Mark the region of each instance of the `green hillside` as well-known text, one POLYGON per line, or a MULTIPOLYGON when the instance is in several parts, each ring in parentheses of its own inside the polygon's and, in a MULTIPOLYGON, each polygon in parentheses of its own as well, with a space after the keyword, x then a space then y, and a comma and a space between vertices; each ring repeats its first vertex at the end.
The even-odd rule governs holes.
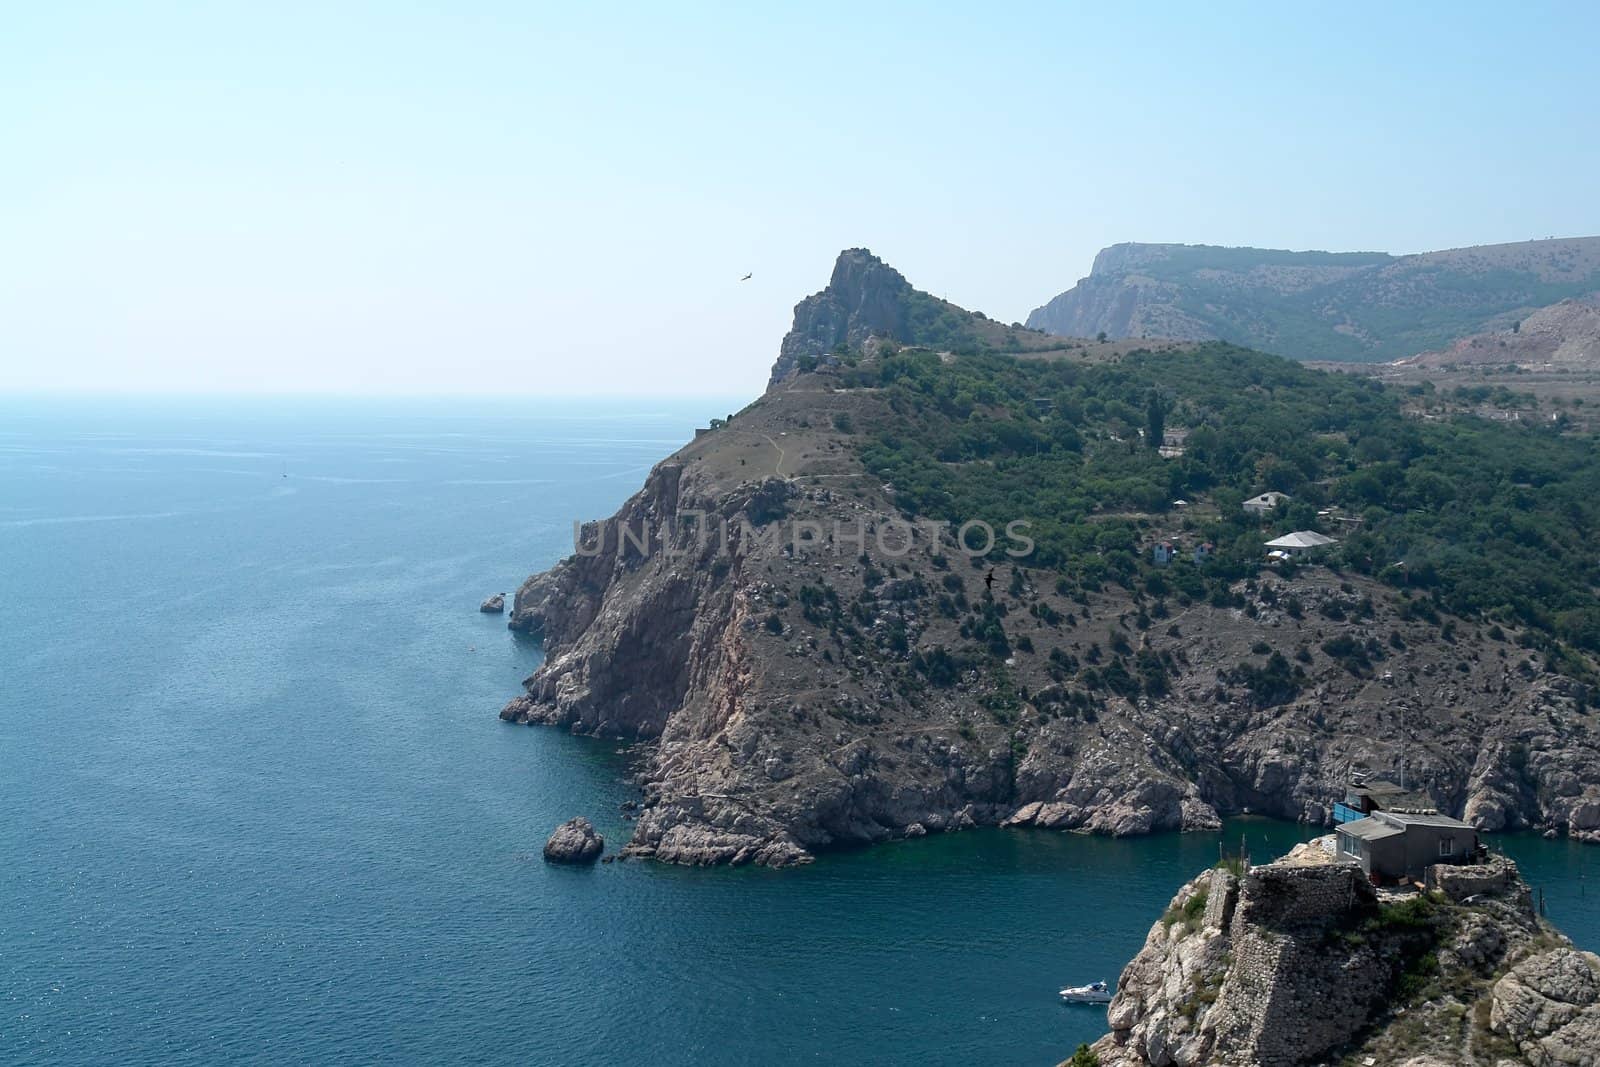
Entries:
POLYGON ((1551 657, 1572 673, 1587 673, 1581 653, 1600 653, 1600 611, 1592 591, 1600 580, 1600 558, 1587 536, 1600 525, 1600 464, 1593 463, 1593 443, 1548 429, 1469 418, 1428 422, 1403 415, 1401 393, 1363 378, 1317 372, 1286 360, 1219 343, 1180 353, 1138 352, 1103 366, 982 353, 951 358, 909 349, 843 369, 849 385, 882 389, 896 417, 864 430, 863 459, 909 515, 950 521, 1030 519, 1037 547, 1027 566, 1049 568, 1069 585, 1090 589, 1112 581, 1148 595, 1226 598, 1228 584, 1263 567, 1262 539, 1294 529, 1321 529, 1343 540, 1327 557, 1335 566, 1390 582, 1425 616, 1444 611, 1528 627, 1551 657), (1218 546, 1216 558, 1204 567, 1152 568, 1147 545, 1151 532, 1185 523, 1218 546), (1239 503, 1268 488, 1294 497, 1265 530, 1239 503), (1182 457, 1164 458, 1148 445, 1151 424, 1188 430, 1182 457), (1336 525, 1317 514, 1330 505, 1355 522, 1336 525), (1174 512, 1178 498, 1202 505, 1174 512))

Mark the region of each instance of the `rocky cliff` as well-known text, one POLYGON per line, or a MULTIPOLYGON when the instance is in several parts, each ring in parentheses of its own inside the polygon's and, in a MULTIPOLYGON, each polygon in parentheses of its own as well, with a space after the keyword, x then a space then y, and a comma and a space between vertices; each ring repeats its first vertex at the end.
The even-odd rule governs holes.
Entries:
POLYGON ((905 297, 911 288, 905 277, 865 249, 849 249, 839 255, 827 288, 802 300, 795 308, 793 326, 781 343, 780 354, 772 369, 772 384, 794 376, 803 357, 826 359, 841 345, 861 346, 871 337, 898 339, 906 333, 905 297))
POLYGON ((769 380, 769 387, 793 378, 803 365, 836 363, 839 352, 871 350, 882 342, 925 345, 955 351, 989 350, 1015 352, 1061 349, 1061 343, 1047 334, 1015 325, 1007 326, 913 288, 903 275, 864 248, 843 250, 836 262, 827 287, 796 304, 792 328, 783 339, 769 380))
POLYGON ((1184 886, 1121 976, 1107 1016, 1112 1031, 1092 1047, 1101 1067, 1195 1067, 1202 1064, 1255 1067, 1361 1063, 1423 1067, 1600 1064, 1600 958, 1579 951, 1534 913, 1527 888, 1509 859, 1490 853, 1474 866, 1436 867, 1432 893, 1378 895, 1354 865, 1334 864, 1330 837, 1299 847, 1283 861, 1255 868, 1207 871, 1184 886))
POLYGON ((1309 360, 1387 361, 1445 347, 1464 337, 1509 326, 1540 307, 1600 290, 1600 238, 1590 237, 1476 247, 1396 257, 1381 253, 1335 253, 1163 244, 1127 244, 1108 247, 1097 256, 1090 275, 1030 314, 1027 326, 1059 335, 1227 340, 1291 358, 1309 360))
MULTIPOLYGON (((820 850, 984 824, 1125 834, 1215 826, 1220 815, 1245 810, 1325 824, 1355 768, 1390 772, 1406 762, 1414 786, 1486 829, 1523 828, 1600 839, 1600 727, 1579 686, 1521 647, 1518 631, 1462 619, 1446 633, 1389 586, 1322 568, 1237 580, 1211 597, 1153 602, 1117 583, 1071 588, 1002 554, 968 559, 943 531, 905 552, 900 493, 867 472, 863 442, 910 426, 890 390, 856 386, 827 366, 781 378, 762 398, 660 463, 614 517, 586 527, 578 551, 516 591, 509 625, 542 638, 545 660, 501 717, 641 742, 641 805, 628 854, 684 863, 796 863, 820 850), (1088 691, 1076 677, 1119 669, 1124 660, 1162 672, 1161 689, 1088 691), (1289 699, 1255 700, 1250 679, 1270 649, 1301 678, 1289 699), (1343 648, 1393 650, 1384 670, 1352 670, 1343 648), (979 649, 1002 619, 1012 639, 1003 660, 979 649)), ((847 251, 835 281, 879 272, 847 251)))

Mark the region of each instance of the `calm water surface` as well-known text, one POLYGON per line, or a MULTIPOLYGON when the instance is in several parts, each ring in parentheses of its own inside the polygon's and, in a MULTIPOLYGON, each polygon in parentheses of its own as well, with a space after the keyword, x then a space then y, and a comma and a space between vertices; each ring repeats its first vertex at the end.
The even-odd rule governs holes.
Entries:
MULTIPOLYGON (((659 460, 729 402, 658 404, 64 402, 5 399, 0 413, 0 1063, 426 1062, 740 1064, 763 1058, 831 1062, 1050 1064, 1103 1029, 1103 1012, 1055 1003, 1059 985, 1116 976, 1178 884, 1217 857, 1217 834, 1116 841, 1039 833, 979 831, 828 857, 801 871, 689 870, 633 863, 557 870, 536 858, 549 829, 574 814, 589 814, 614 842, 625 838, 626 753, 617 745, 499 723, 494 715, 540 655, 475 605, 564 554, 572 520, 608 514, 659 460)), ((1546 892, 1551 915, 1588 948, 1600 948, 1594 885, 1600 850, 1514 837, 1504 842, 1546 892)), ((1244 819, 1224 832, 1259 855, 1282 851, 1303 835, 1297 827, 1244 819)))

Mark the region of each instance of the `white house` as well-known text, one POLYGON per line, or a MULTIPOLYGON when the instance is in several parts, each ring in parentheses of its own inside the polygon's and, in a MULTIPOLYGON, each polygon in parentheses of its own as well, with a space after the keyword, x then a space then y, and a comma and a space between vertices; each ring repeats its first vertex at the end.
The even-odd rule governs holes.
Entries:
POLYGON ((1268 491, 1244 501, 1242 507, 1245 512, 1257 515, 1264 515, 1274 510, 1281 504, 1292 499, 1286 494, 1275 491, 1268 491))
POLYGON ((1315 550, 1337 543, 1337 539, 1312 531, 1296 531, 1264 543, 1269 550, 1269 555, 1283 554, 1278 558, 1284 558, 1304 555, 1315 550))

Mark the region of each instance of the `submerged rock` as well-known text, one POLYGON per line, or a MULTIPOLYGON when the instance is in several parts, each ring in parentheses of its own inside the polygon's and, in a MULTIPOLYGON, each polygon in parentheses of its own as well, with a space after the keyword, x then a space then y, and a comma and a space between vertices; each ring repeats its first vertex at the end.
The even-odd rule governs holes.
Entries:
POLYGON ((485 599, 480 605, 479 612, 488 613, 503 613, 505 608, 505 593, 497 593, 485 599))
POLYGON ((557 828, 551 835, 544 846, 543 855, 546 862, 572 864, 592 863, 599 858, 604 849, 604 838, 596 832, 592 824, 586 818, 577 817, 557 828))

